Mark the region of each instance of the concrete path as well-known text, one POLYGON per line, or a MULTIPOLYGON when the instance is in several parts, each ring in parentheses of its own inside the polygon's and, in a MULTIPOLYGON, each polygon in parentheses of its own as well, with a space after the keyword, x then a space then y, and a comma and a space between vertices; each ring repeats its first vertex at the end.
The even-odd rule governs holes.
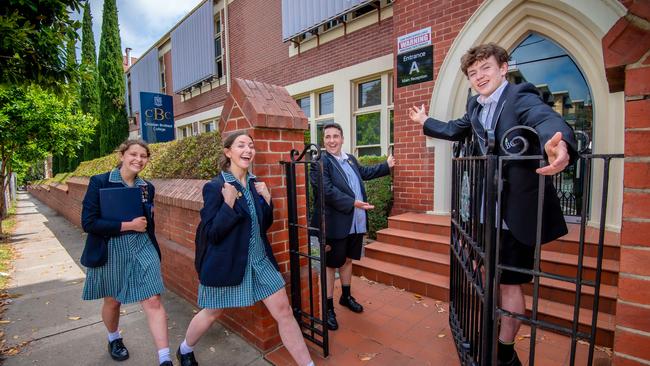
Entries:
MULTIPOLYGON (((79 228, 73 226, 64 218, 28 194, 23 192, 18 195, 16 231, 10 240, 17 254, 8 292, 14 297, 3 315, 0 329, 5 335, 5 349, 28 341, 17 355, 8 357, 3 364, 7 366, 36 365, 139 365, 158 365, 157 353, 148 329, 145 315, 138 304, 123 306, 120 327, 125 343, 131 354, 130 359, 119 363, 111 360, 107 352, 106 330, 100 318, 101 301, 81 301, 85 269, 79 262, 85 237, 79 228)), ((196 349, 197 359, 204 365, 247 365, 256 366, 269 365, 260 352, 236 335, 216 323, 201 341, 196 349)), ((190 304, 170 291, 163 293, 163 301, 168 314, 170 347, 173 353, 184 338, 184 331, 196 309, 190 304)))

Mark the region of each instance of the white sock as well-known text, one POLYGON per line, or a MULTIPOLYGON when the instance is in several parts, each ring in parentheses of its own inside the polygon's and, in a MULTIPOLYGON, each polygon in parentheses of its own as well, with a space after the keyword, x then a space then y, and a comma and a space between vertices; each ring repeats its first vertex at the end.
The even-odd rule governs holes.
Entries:
POLYGON ((115 332, 109 332, 108 335, 108 341, 111 342, 117 339, 118 339, 122 338, 118 328, 115 332))
POLYGON ((187 343, 185 339, 181 344, 180 347, 180 353, 184 355, 185 354, 187 354, 193 352, 193 347, 190 347, 187 343))
POLYGON ((311 361, 305 366, 315 366, 314 362, 312 361, 311 361))
POLYGON ((166 361, 171 361, 170 354, 170 349, 168 348, 164 348, 158 350, 159 363, 162 363, 166 361))

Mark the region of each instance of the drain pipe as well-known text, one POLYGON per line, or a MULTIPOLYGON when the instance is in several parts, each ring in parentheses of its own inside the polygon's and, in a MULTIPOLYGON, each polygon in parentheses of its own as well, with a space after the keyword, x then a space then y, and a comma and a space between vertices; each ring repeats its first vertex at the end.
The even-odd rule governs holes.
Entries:
POLYGON ((229 31, 228 10, 228 6, 229 0, 224 0, 224 18, 225 40, 225 55, 226 77, 226 82, 227 92, 230 92, 231 88, 231 78, 230 57, 229 46, 229 31))

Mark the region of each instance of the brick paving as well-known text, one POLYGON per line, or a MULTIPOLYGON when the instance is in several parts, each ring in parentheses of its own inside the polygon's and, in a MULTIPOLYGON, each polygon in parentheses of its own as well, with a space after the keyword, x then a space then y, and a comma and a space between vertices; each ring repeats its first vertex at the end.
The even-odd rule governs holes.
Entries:
MULTIPOLYGON (((353 296, 366 308, 362 314, 356 314, 336 304, 341 291, 337 281, 335 289, 335 307, 340 327, 337 331, 330 331, 330 355, 327 359, 323 358, 320 350, 314 347, 311 351, 316 365, 396 365, 404 366, 427 365, 460 365, 448 324, 448 303, 422 296, 362 278, 353 276, 352 287, 353 296)), ((567 337, 544 331, 538 331, 536 347, 535 365, 542 366, 569 365, 570 342, 567 337)), ((295 365, 283 346, 265 356, 266 360, 278 366, 295 365)), ((523 326, 517 338, 516 349, 521 357, 527 357, 530 345, 530 329, 523 326)), ((597 366, 611 365, 611 355, 605 350, 598 349, 595 354, 593 364, 597 366)), ((579 343, 575 365, 586 365, 587 346, 579 343)), ((522 365, 527 366, 530 362, 522 359, 522 365)))

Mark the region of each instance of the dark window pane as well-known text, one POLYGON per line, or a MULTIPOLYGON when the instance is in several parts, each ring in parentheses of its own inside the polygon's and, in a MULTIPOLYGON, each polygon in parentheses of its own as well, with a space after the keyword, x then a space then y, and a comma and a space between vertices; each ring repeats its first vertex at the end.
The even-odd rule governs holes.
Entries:
POLYGON ((377 79, 363 83, 360 83, 358 87, 358 108, 360 108, 377 105, 381 104, 381 80, 377 79))
POLYGON ((308 119, 311 117, 310 112, 310 106, 311 102, 310 97, 305 97, 300 99, 296 100, 297 103, 304 113, 308 119))
POLYGON ((216 37, 215 40, 215 58, 218 58, 222 56, 221 37, 216 37))
POLYGON ((321 93, 319 95, 319 115, 324 115, 333 113, 333 93, 334 92, 330 91, 329 92, 321 93))
POLYGON ((375 112, 356 116, 356 145, 358 146, 380 144, 380 112, 375 112))

